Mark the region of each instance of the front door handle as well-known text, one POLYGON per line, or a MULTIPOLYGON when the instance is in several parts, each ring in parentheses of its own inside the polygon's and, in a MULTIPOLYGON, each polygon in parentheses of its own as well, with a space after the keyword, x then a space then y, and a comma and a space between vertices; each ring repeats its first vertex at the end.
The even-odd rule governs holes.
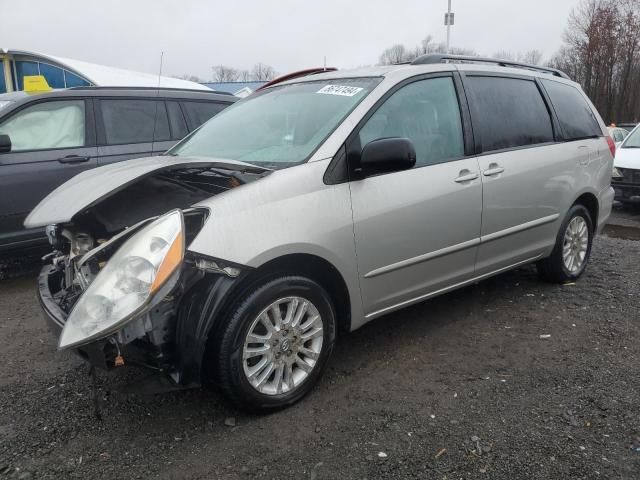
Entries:
POLYGON ((86 156, 70 155, 58 159, 58 162, 66 164, 81 163, 86 162, 88 161, 90 157, 86 156))
POLYGON ((474 172, 470 172, 469 170, 465 169, 459 172, 459 176, 453 180, 457 183, 462 183, 469 182, 478 178, 479 177, 478 173, 474 172))
POLYGON ((500 174, 500 173, 504 172, 504 168, 500 166, 496 163, 491 163, 488 169, 483 171, 483 175, 486 176, 492 176, 500 174))

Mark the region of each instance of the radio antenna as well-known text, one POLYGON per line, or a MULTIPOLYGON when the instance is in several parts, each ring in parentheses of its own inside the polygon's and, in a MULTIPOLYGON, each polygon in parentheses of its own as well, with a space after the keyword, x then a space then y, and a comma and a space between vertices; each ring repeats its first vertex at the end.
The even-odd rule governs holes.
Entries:
POLYGON ((160 90, 163 64, 163 56, 165 52, 161 51, 159 68, 157 89, 156 96, 157 100, 155 102, 154 123, 153 127, 152 142, 152 150, 151 154, 153 155, 155 152, 155 137, 156 129, 158 121, 158 110, 160 90))
POLYGON ((160 86, 161 82, 161 78, 163 66, 163 57, 164 53, 165 52, 161 51, 160 61, 158 79, 158 89, 160 86))

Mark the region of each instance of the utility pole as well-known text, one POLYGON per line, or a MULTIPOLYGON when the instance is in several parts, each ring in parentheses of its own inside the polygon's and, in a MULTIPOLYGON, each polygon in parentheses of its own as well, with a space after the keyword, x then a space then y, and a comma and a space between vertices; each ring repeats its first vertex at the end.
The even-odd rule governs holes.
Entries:
POLYGON ((451 10, 451 0, 448 0, 448 10, 446 14, 445 12, 445 24, 447 28, 446 54, 447 53, 448 55, 450 48, 450 29, 453 24, 454 26, 454 14, 451 10))

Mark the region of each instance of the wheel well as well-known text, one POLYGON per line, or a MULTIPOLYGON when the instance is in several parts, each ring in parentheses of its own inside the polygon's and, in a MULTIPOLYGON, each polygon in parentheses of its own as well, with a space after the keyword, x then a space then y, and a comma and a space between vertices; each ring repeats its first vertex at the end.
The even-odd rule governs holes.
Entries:
POLYGON ((598 201, 595 195, 588 193, 583 193, 574 203, 574 205, 579 204, 584 206, 589 212, 593 225, 594 230, 597 229, 599 208, 598 201))
POLYGON ((351 324, 351 318, 350 297, 346 283, 337 269, 328 261, 318 256, 307 254, 289 254, 272 260, 251 271, 243 280, 236 292, 243 292, 252 288, 255 284, 263 282, 275 276, 288 275, 299 275, 307 277, 315 281, 325 289, 331 298, 336 312, 336 319, 339 332, 349 332, 351 324))

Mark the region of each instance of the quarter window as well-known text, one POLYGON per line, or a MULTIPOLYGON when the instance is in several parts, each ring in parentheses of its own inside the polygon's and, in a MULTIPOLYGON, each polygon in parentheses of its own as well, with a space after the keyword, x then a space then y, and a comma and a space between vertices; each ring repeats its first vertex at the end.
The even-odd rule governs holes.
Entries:
POLYGON ((545 143, 554 141, 553 129, 549 112, 535 82, 530 80, 496 77, 470 76, 466 78, 474 101, 474 131, 479 134, 483 152, 545 143))
POLYGON ((100 103, 106 143, 110 145, 144 143, 159 141, 170 139, 168 122, 164 102, 149 100, 101 100, 100 103))
POLYGON ((83 100, 70 100, 39 103, 20 111, 0 125, 0 134, 10 135, 13 151, 37 150, 80 147, 85 145, 85 104, 83 100))
POLYGON ((547 80, 543 80, 543 84, 553 105, 556 114, 566 140, 575 140, 587 138, 595 136, 601 136, 602 132, 592 110, 579 90, 573 86, 554 81, 547 80))
POLYGON ((413 142, 417 153, 416 166, 435 164, 464 156, 463 133, 459 106, 452 77, 444 77, 417 81, 404 86, 390 96, 373 114, 359 132, 360 145, 364 147, 367 143, 377 139, 393 137, 405 137, 413 142))

